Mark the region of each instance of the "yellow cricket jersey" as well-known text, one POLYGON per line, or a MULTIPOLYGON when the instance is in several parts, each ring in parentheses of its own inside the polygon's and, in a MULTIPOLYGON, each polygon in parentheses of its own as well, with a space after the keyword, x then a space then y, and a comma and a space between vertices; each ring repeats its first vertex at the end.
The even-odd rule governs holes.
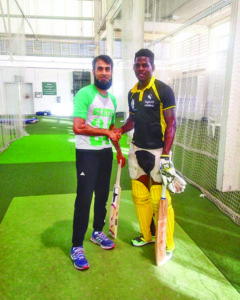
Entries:
POLYGON ((163 82, 152 77, 150 82, 146 88, 142 90, 138 90, 138 83, 129 91, 128 98, 129 111, 133 118, 135 124, 134 126, 133 143, 137 146, 141 148, 150 149, 155 149, 162 148, 164 144, 164 134, 166 126, 163 114, 164 110, 176 107, 175 99, 173 91, 168 85, 163 82))

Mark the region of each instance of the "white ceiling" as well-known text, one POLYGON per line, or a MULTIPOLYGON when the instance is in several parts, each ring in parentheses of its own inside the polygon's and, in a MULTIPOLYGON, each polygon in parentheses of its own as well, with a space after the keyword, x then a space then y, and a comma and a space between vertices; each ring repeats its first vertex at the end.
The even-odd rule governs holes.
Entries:
MULTIPOLYGON (((19 32, 32 37, 58 39, 94 39, 94 4, 100 5, 102 1, 86 0, 0 0, 0 11, 1 15, 0 22, 0 36, 8 36, 19 32)), ((174 0, 145 0, 145 20, 151 22, 158 22, 171 24, 175 24, 179 26, 194 19, 195 17, 208 12, 222 4, 230 3, 230 0, 174 0)), ((204 25, 210 25, 213 19, 209 18, 204 18, 204 25)), ((109 6, 114 3, 121 0, 108 0, 109 6)), ((121 18, 122 10, 115 18, 121 18)), ((223 18, 223 14, 219 17, 223 18)), ((156 25, 154 29, 156 32, 156 25)))
POLYGON ((87 38, 92 38, 94 34, 94 1, 74 0, 13 0, 9 1, 9 7, 7 4, 9 0, 0 0, 1 17, 0 20, 0 34, 14 34, 20 32, 27 35, 40 36, 62 37, 87 38))

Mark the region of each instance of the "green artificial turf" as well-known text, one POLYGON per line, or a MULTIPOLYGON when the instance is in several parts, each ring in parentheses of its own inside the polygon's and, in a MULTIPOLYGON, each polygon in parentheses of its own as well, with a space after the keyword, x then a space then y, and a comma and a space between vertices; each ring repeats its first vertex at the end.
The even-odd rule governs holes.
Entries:
POLYGON ((9 148, 0 155, 0 164, 4 164, 6 163, 10 164, 23 163, 27 163, 52 162, 73 161, 75 158, 75 150, 74 137, 72 137, 72 142, 69 135, 61 135, 34 135, 26 136, 20 139, 15 141, 14 143, 10 144, 9 148))
POLYGON ((188 185, 185 192, 181 194, 177 194, 173 196, 174 201, 173 202, 176 220, 186 232, 190 236, 193 238, 196 243, 202 250, 213 262, 238 291, 240 291, 240 270, 240 253, 239 249, 240 233, 240 227, 234 223, 231 219, 226 217, 220 210, 218 210, 214 204, 206 198, 201 197, 201 192, 190 185, 188 185))
MULTIPOLYGON (((69 162, 56 162, 13 164, 0 164, 1 175, 0 186, 0 222, 1 222, 8 207, 13 197, 22 196, 54 194, 75 193, 77 183, 76 178, 75 161, 69 162)), ((121 183, 122 189, 131 189, 131 183, 128 172, 128 165, 126 162, 126 166, 122 170, 121 183)), ((113 187, 116 177, 117 161, 114 159, 110 186, 113 187)))
MULTIPOLYGON (((75 144, 74 135, 72 129, 72 119, 59 117, 38 117, 38 123, 26 125, 26 131, 28 135, 10 144, 7 150, 0 154, 0 170, 1 174, 0 187, 0 223, 12 199, 17 196, 32 195, 66 193, 72 193, 76 191, 75 151, 75 144)), ((130 188, 130 184, 127 163, 122 172, 122 179, 121 183, 123 188, 130 188)), ((123 154, 127 157, 128 149, 127 140, 127 136, 123 135, 121 142, 123 154)), ((114 170, 116 163, 116 154, 114 154, 114 170)), ((112 175, 111 186, 116 178, 112 175)))
MULTIPOLYGON (((36 124, 31 124, 26 127, 26 131, 28 135, 10 144, 8 149, 0 154, 0 164, 34 163, 45 162, 62 162, 75 161, 75 137, 72 128, 72 120, 67 118, 45 117, 44 119, 42 116, 36 124)), ((120 142, 123 154, 127 157, 129 146, 127 143, 127 136, 125 133, 120 142)), ((114 155, 114 159, 116 159, 116 155, 114 155)), ((115 150, 113 147, 114 152, 115 154, 115 150)))
POLYGON ((176 230, 175 234, 176 248, 173 259, 161 268, 155 266, 154 243, 141 248, 131 247, 130 242, 131 238, 138 234, 138 224, 130 191, 123 191, 121 200, 118 236, 115 249, 108 251, 102 249, 89 241, 91 235, 92 213, 84 245, 86 254, 90 264, 90 269, 82 272, 75 270, 69 256, 71 244, 72 219, 75 194, 34 196, 14 198, 0 228, 1 245, 0 254, 0 260, 1 270, 0 275, 1 299, 40 299, 114 299, 157 299, 184 299, 202 299, 207 300, 217 299, 236 300, 240 298, 238 293, 196 245, 190 237, 176 224, 176 230))

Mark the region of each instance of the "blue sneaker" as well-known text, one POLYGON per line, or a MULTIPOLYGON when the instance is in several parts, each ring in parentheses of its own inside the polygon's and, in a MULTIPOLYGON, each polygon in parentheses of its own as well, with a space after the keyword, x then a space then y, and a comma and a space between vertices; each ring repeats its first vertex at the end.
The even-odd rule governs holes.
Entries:
POLYGON ((107 250, 112 249, 115 247, 115 244, 108 238, 104 232, 100 231, 93 231, 92 235, 90 240, 95 244, 97 244, 101 246, 102 248, 107 250))
POLYGON ((84 254, 84 250, 82 245, 81 247, 72 247, 71 250, 71 257, 74 262, 74 267, 79 270, 84 270, 89 268, 89 265, 87 260, 84 254))

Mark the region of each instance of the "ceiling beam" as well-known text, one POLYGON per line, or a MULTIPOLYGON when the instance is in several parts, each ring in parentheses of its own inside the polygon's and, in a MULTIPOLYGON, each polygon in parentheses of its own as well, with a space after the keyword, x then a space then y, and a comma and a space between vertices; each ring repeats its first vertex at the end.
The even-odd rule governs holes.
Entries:
MULTIPOLYGON (((25 37, 27 39, 42 40, 47 41, 45 40, 53 41, 51 40, 56 40, 60 42, 66 41, 73 42, 86 41, 93 42, 93 38, 91 37, 72 36, 68 36, 52 35, 37 35, 37 39, 35 35, 31 34, 26 34, 25 37)), ((0 38, 4 38, 4 39, 8 38, 8 34, 6 33, 0 33, 0 38)), ((14 32, 12 35, 13 36, 15 36, 14 32)))
MULTIPOLYGON (((7 16, 6 14, 4 18, 3 16, 3 21, 4 27, 6 34, 8 32, 6 23, 5 18, 9 17, 7 16)), ((3 9, 1 0, 0 1, 0 2, 1 15, 3 15, 3 9)))
MULTIPOLYGON (((28 19, 39 19, 56 20, 70 20, 83 21, 94 21, 94 18, 92 17, 75 17, 57 16, 52 16, 28 15, 23 15, 28 19)), ((23 16, 19 14, 9 14, 10 18, 23 18, 23 16)), ((8 15, 6 14, 2 14, 1 12, 0 17, 8 17, 8 15)))

